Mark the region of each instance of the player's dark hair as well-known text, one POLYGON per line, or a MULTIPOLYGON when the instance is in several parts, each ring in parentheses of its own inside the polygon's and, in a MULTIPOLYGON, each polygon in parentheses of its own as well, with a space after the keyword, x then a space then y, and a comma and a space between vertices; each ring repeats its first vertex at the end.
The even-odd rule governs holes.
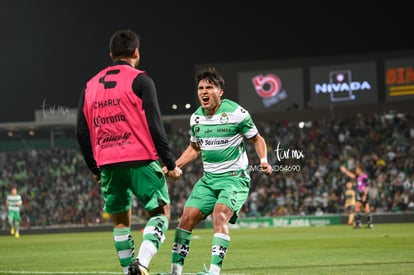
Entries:
POLYGON ((198 71, 195 78, 196 84, 197 85, 201 80, 206 79, 210 81, 215 84, 215 86, 221 89, 223 89, 225 84, 224 78, 222 77, 218 71, 214 68, 206 68, 199 71, 198 71))
POLYGON ((128 30, 120 30, 114 33, 111 37, 109 44, 109 48, 112 55, 114 59, 122 57, 132 57, 135 51, 135 49, 139 49, 140 43, 140 36, 132 30, 126 29, 128 30))

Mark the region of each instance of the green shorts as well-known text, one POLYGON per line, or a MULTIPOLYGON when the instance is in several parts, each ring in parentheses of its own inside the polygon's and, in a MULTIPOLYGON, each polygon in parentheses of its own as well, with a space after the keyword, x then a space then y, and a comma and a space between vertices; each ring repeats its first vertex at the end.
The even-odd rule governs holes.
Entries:
POLYGON ((8 219, 11 221, 20 222, 21 218, 20 213, 20 211, 13 210, 9 210, 8 213, 8 219))
POLYGON ((154 161, 148 164, 135 164, 127 167, 105 168, 101 169, 101 186, 103 198, 105 204, 103 210, 110 214, 119 213, 127 210, 131 208, 132 200, 132 195, 135 195, 147 211, 150 211, 159 207, 170 203, 170 200, 166 180, 161 167, 158 161, 154 161))
POLYGON ((233 225, 236 222, 239 212, 248 197, 250 182, 250 177, 245 172, 241 171, 239 172, 232 172, 220 174, 214 174, 205 172, 203 176, 197 181, 188 199, 185 204, 185 207, 194 207, 200 210, 204 214, 205 218, 213 212, 215 204, 218 203, 227 205, 234 213, 230 221, 233 225))

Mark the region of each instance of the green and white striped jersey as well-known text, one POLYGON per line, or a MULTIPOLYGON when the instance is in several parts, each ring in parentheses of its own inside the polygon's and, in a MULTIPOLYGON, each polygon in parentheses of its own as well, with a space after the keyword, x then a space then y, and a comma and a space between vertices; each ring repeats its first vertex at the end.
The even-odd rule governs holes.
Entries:
POLYGON ((216 113, 211 116, 207 116, 204 110, 201 106, 193 113, 190 119, 191 137, 191 142, 195 143, 200 147, 202 156, 204 171, 217 174, 234 171, 246 170, 248 167, 248 160, 245 148, 244 137, 250 139, 259 133, 249 113, 237 103, 227 99, 223 99, 216 113))
POLYGON ((19 211, 20 209, 20 205, 22 204, 22 200, 20 195, 7 195, 7 201, 9 205, 8 208, 9 211, 19 211))

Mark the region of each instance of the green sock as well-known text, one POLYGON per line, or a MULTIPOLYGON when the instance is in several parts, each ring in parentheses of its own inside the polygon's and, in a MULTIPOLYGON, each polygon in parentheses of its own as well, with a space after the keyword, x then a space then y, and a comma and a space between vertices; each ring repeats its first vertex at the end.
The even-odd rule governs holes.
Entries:
POLYGON ((124 270, 127 270, 130 264, 133 262, 135 253, 134 250, 134 241, 131 234, 131 229, 129 228, 114 228, 113 232, 114 242, 114 243, 116 250, 121 266, 124 270))
POLYGON ((165 239, 165 234, 168 229, 168 221, 166 217, 162 215, 157 215, 159 216, 152 217, 147 223, 144 229, 143 238, 144 241, 147 240, 153 243, 154 245, 157 249, 158 250, 165 239))
POLYGON ((174 241, 172 251, 172 264, 174 269, 174 265, 175 266, 179 268, 183 266, 184 264, 185 259, 189 252, 192 234, 192 232, 184 230, 180 228, 176 228, 174 239, 174 241))
POLYGON ((12 218, 8 218, 8 222, 10 226, 10 228, 14 228, 14 223, 12 218))
POLYGON ((213 268, 213 264, 215 269, 217 268, 221 269, 223 261, 228 249, 230 241, 230 237, 227 235, 220 233, 215 233, 213 237, 212 246, 212 250, 211 267, 209 268, 213 268))
POLYGON ((143 236, 143 240, 140 246, 139 252, 137 257, 142 265, 148 268, 152 258, 158 251, 165 239, 165 234, 168 229, 168 225, 169 223, 167 218, 163 215, 157 215, 159 216, 152 217, 147 223, 144 229, 143 236))

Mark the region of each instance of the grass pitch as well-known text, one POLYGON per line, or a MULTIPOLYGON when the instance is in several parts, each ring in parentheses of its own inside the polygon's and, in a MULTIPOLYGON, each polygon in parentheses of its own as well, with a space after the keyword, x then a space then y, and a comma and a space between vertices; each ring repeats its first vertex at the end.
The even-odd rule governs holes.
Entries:
MULTIPOLYGON (((232 229, 230 247, 222 267, 222 275, 229 274, 336 274, 414 274, 414 223, 402 223, 400 224, 376 224, 373 230, 363 228, 355 230, 346 225, 333 225, 321 227, 237 229, 232 229)), ((97 233, 67 233, 40 235, 22 235, 19 239, 9 236, 0 236, 0 274, 64 274, 68 275, 83 274, 106 274, 123 275, 113 246, 112 232, 99 232, 97 233)), ((192 274, 202 270, 203 261, 208 267, 210 260, 210 254, 213 231, 209 229, 195 229, 193 233, 192 246, 184 268, 185 274, 192 274)), ((150 265, 150 274, 170 271, 171 248, 174 231, 169 229, 166 240, 150 265)), ((141 232, 133 231, 136 245, 141 241, 141 232)))

